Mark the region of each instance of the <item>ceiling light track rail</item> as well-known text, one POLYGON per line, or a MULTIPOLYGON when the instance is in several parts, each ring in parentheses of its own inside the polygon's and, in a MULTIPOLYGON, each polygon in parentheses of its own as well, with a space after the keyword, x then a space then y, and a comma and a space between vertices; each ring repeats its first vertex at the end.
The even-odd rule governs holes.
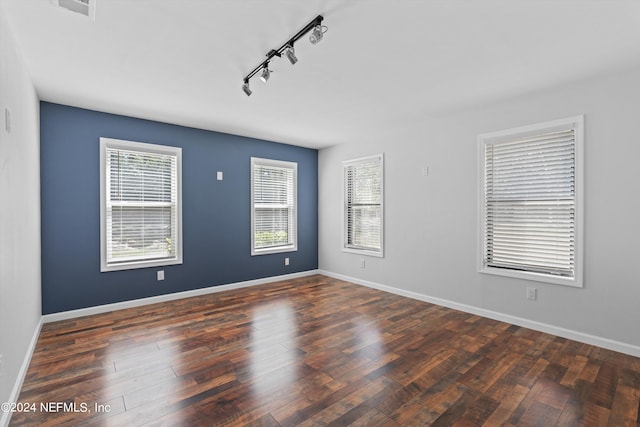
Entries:
POLYGON ((246 75, 243 79, 242 89, 248 97, 252 92, 249 87, 249 80, 261 71, 260 79, 265 82, 269 79, 270 74, 269 65, 270 61, 275 57, 281 58, 284 54, 293 66, 298 60, 295 55, 294 46, 298 40, 310 32, 312 33, 310 37, 310 42, 315 45, 322 39, 324 33, 328 27, 322 26, 323 16, 319 15, 277 49, 273 49, 266 53, 267 58, 246 75))

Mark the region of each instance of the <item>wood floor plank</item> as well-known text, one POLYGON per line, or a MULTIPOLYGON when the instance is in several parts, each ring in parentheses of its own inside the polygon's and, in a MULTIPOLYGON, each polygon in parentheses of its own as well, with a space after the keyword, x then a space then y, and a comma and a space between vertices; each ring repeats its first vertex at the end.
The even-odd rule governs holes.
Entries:
POLYGON ((516 409, 531 389, 520 385, 516 385, 510 390, 509 394, 504 396, 499 405, 483 423, 482 425, 487 427, 499 425, 504 425, 508 420, 516 409))
POLYGON ((85 425, 146 426, 407 426, 640 426, 640 359, 490 319, 391 294, 320 275, 306 277, 47 324, 43 326, 20 395, 20 404, 37 404, 36 410, 13 413, 10 426, 81 426, 85 425), (72 407, 88 406, 88 411, 72 411, 72 407))
POLYGON ((635 389, 622 384, 619 381, 615 394, 608 422, 610 426, 633 426, 637 423, 638 409, 640 402, 640 390, 635 389))

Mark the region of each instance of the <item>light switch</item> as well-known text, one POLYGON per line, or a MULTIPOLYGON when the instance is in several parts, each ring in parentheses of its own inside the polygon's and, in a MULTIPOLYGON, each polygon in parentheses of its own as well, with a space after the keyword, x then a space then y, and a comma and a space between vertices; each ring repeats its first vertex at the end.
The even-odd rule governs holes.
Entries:
POLYGON ((218 181, 222 181, 223 179, 223 172, 221 171, 217 171, 217 179, 218 181))

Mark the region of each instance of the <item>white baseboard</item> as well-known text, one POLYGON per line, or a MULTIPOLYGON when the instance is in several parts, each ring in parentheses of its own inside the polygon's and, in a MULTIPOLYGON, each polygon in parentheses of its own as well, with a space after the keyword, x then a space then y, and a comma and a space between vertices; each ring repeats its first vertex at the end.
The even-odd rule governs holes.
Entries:
POLYGON ((264 284, 319 274, 319 270, 310 270, 302 272, 240 282, 175 293, 121 302, 68 311, 44 315, 42 317, 43 323, 47 323, 75 318, 129 308, 192 297, 205 295, 214 293, 264 284))
MULTIPOLYGON (((18 402, 20 392, 30 364, 38 339, 43 323, 42 318, 41 318, 34 331, 18 374, 7 403, 18 402)), ((0 411, 0 426, 7 427, 10 421, 12 413, 8 412, 0 411)))
POLYGON ((381 284, 339 274, 322 270, 319 270, 318 273, 334 278, 351 282, 375 289, 418 300, 446 307, 515 325, 550 334, 580 342, 604 348, 637 357, 640 357, 640 347, 638 346, 593 335, 519 317, 501 313, 426 295, 404 290, 381 284))

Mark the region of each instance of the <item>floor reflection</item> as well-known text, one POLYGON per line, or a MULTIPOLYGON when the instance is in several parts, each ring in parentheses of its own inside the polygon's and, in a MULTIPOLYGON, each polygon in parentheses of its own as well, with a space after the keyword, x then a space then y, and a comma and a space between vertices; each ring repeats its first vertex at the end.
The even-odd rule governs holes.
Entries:
POLYGON ((172 395, 176 376, 171 365, 180 360, 182 354, 179 346, 159 347, 156 342, 135 346, 127 346, 111 345, 107 348, 106 359, 112 361, 115 368, 115 374, 107 378, 103 378, 104 382, 101 388, 102 398, 109 399, 122 395, 127 408, 135 408, 172 395))
POLYGON ((382 337, 376 321, 367 319, 358 319, 356 322, 356 331, 357 335, 355 339, 355 343, 354 350, 365 349, 366 357, 374 361, 381 359, 385 351, 382 341, 382 337))
POLYGON ((252 328, 251 339, 249 344, 251 381, 254 398, 268 400, 272 399, 275 392, 281 395, 288 393, 297 379, 298 369, 296 362, 297 344, 296 346, 297 326, 295 313, 287 301, 278 301, 257 306, 252 313, 252 328))

